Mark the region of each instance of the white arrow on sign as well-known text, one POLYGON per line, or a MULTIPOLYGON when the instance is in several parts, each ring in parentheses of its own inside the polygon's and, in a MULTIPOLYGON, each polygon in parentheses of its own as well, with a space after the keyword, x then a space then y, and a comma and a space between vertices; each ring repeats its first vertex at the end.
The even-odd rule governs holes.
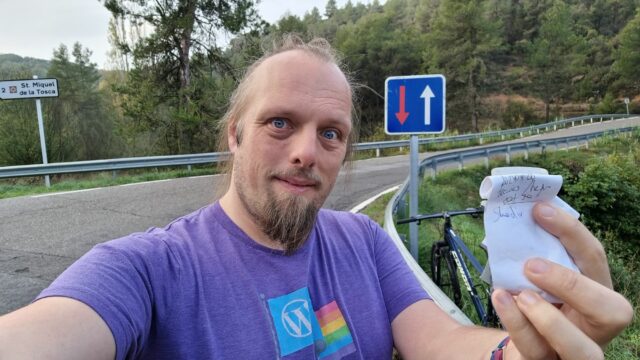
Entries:
POLYGON ((422 93, 420 97, 424 99, 425 103, 424 109, 424 113, 425 125, 430 125, 430 116, 431 110, 430 112, 431 99, 435 97, 434 93, 432 91, 428 85, 427 85, 422 93))

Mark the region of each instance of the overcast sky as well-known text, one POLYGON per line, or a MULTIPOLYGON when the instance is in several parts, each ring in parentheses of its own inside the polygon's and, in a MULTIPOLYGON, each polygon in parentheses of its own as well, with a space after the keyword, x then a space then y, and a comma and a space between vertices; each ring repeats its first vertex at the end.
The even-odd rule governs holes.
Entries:
MULTIPOLYGON (((99 69, 105 67, 106 61, 106 54, 110 48, 107 39, 107 30, 110 13, 102 6, 103 1, 95 0, 0 0, 0 53, 11 53, 19 55, 50 60, 54 49, 62 43, 70 47, 77 41, 86 47, 93 51, 92 61, 98 64, 99 69)), ((288 12, 295 15, 301 16, 315 6, 323 13, 327 0, 262 0, 258 7, 259 11, 264 19, 272 23, 288 12)), ((340 8, 348 0, 336 0, 340 8)), ((352 0, 354 2, 370 3, 370 0, 352 0)))

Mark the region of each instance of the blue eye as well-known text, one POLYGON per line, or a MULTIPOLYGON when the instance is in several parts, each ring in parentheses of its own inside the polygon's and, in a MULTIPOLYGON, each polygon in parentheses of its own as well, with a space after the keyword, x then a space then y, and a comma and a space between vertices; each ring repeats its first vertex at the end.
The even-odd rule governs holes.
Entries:
POLYGON ((338 138, 338 132, 335 130, 324 130, 322 134, 323 137, 329 140, 334 140, 338 138))
POLYGON ((276 128, 280 129, 285 128, 286 124, 286 122, 285 120, 280 118, 276 118, 271 121, 272 125, 276 128))

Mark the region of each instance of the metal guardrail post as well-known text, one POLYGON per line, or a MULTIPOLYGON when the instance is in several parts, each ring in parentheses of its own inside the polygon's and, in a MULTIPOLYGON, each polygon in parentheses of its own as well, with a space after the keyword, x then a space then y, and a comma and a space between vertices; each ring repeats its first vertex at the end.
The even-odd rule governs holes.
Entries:
POLYGON ((510 165, 511 151, 511 147, 508 145, 507 147, 505 160, 506 160, 507 165, 510 165))
POLYGON ((529 143, 527 142, 526 141, 525 146, 524 159, 527 160, 528 160, 529 148, 529 143))
POLYGON ((431 165, 432 171, 432 179, 435 180, 437 173, 437 159, 434 159, 432 162, 432 167, 431 165))
POLYGON ((376 148, 376 158, 380 157, 380 148, 376 148))
POLYGON ((486 170, 487 169, 489 169, 489 150, 487 150, 489 149, 485 150, 485 156, 484 161, 486 170))
POLYGON ((461 171, 464 169, 463 154, 459 154, 458 157, 458 162, 459 162, 458 166, 458 170, 461 171))

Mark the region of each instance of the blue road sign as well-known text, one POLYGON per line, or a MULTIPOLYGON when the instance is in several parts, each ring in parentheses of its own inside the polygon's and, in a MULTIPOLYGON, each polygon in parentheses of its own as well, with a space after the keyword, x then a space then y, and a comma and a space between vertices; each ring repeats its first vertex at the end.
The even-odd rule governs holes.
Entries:
POLYGON ((390 134, 419 134, 442 133, 445 129, 446 85, 444 75, 415 75, 413 76, 399 76, 387 78, 385 84, 385 133, 390 134))

